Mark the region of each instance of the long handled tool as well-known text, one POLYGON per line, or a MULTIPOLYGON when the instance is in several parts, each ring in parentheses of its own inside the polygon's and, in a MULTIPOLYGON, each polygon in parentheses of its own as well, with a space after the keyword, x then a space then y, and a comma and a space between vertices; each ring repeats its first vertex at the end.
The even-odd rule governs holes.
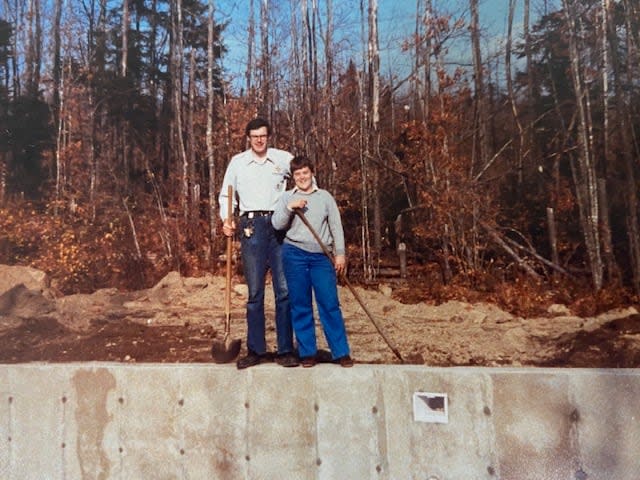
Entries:
MULTIPOLYGON (((360 305, 378 332, 399 360, 404 364, 404 360, 399 351, 385 333, 382 327, 369 310, 360 296, 348 280, 345 274, 342 278, 344 282, 360 305)), ((332 255, 318 234, 300 209, 294 209, 295 213, 307 227, 314 237, 322 249, 324 254, 331 259, 332 255)))
MULTIPOLYGON (((232 236, 228 236, 226 248, 226 271, 225 306, 225 318, 224 335, 222 341, 214 341, 211 350, 211 354, 215 363, 227 363, 232 361, 238 356, 241 346, 241 339, 230 340, 231 306, 232 254, 232 236)), ((233 212, 233 188, 230 184, 228 187, 228 197, 227 219, 231 220, 233 212)))

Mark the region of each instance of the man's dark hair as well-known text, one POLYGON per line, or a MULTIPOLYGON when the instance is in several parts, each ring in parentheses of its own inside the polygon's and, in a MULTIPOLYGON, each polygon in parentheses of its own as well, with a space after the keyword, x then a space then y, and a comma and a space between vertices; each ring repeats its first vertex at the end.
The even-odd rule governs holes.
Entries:
POLYGON ((314 172, 314 168, 312 163, 310 159, 303 155, 298 155, 293 158, 290 162, 290 170, 292 174, 297 170, 308 167, 313 174, 314 172))
POLYGON ((269 135, 271 134, 271 130, 269 122, 265 118, 258 117, 249 121, 246 126, 245 131, 245 136, 249 136, 251 130, 255 130, 263 127, 267 127, 267 134, 269 135))

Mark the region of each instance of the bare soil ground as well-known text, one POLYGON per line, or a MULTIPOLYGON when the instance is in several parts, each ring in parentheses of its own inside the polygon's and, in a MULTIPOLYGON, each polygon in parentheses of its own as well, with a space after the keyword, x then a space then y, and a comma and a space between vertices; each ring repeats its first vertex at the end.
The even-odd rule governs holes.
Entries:
MULTIPOLYGON (((211 363, 211 343, 222 334, 224 319, 224 277, 183 278, 172 272, 152 288, 133 292, 105 289, 89 294, 58 296, 50 289, 43 273, 33 269, 0 266, 0 363, 102 361, 130 362, 211 363)), ((519 366, 640 368, 640 315, 635 305, 609 311, 592 317, 577 317, 564 305, 552 305, 544 315, 527 319, 507 312, 490 303, 458 301, 448 301, 438 305, 425 301, 410 304, 399 301, 401 288, 384 284, 376 289, 355 288, 376 320, 407 363, 418 363, 433 366, 519 366)), ((340 295, 353 356, 360 363, 393 364, 399 361, 349 290, 341 286, 340 295)), ((244 354, 246 329, 244 313, 246 286, 235 282, 232 297, 232 337, 242 339, 244 354)), ((267 343, 274 349, 273 294, 267 289, 267 343)), ((327 348, 318 326, 318 336, 321 348, 327 348)))

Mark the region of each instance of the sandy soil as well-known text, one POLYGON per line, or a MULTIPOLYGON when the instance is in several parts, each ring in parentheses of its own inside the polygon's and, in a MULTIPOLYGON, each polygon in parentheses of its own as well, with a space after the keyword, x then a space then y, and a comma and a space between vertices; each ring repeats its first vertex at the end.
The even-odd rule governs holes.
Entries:
MULTIPOLYGON (((224 277, 183 278, 172 272, 152 288, 133 292, 123 292, 112 289, 99 290, 91 294, 59 296, 49 288, 44 274, 33 269, 0 266, 0 363, 89 361, 150 362, 211 362, 211 344, 222 335, 224 319, 224 277)), ((394 286, 382 285, 375 290, 354 287, 375 321, 404 362, 438 366, 462 366, 640 367, 640 316, 634 306, 610 311, 594 317, 576 317, 564 305, 551 305, 544 317, 522 318, 506 312, 491 304, 450 301, 437 305, 426 302, 406 304, 395 299, 394 286)), ((349 289, 340 286, 340 296, 353 356, 360 363, 401 363, 400 359, 375 328, 374 324, 349 289)), ((246 287, 235 278, 232 296, 232 338, 242 339, 244 354, 246 329, 244 317, 246 287)), ((268 344, 275 349, 272 291, 267 289, 268 344)), ((321 348, 327 348, 318 327, 321 348)))

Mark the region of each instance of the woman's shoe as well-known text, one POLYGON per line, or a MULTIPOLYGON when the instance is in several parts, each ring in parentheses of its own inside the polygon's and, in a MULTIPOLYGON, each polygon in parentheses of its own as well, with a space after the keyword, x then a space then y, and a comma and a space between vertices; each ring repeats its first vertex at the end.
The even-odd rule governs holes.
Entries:
POLYGON ((316 365, 316 359, 313 357, 306 357, 301 359, 301 363, 304 368, 308 368, 313 367, 316 365))
POLYGON ((340 364, 341 367, 350 368, 348 367, 353 367, 355 362, 354 361, 348 354, 337 359, 336 362, 340 364))

